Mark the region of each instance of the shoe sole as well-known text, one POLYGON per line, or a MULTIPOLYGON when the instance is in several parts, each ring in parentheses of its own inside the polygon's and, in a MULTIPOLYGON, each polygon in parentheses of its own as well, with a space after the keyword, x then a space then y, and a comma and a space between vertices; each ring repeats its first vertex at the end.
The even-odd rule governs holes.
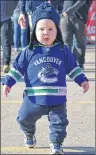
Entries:
POLYGON ((57 151, 54 153, 50 152, 50 154, 55 155, 64 155, 64 152, 61 153, 57 151))
POLYGON ((24 143, 27 148, 32 148, 36 145, 36 141, 35 140, 34 144, 30 145, 26 144, 26 140, 24 138, 24 143))
POLYGON ((28 148, 32 148, 37 144, 31 145, 25 144, 26 147, 28 148))

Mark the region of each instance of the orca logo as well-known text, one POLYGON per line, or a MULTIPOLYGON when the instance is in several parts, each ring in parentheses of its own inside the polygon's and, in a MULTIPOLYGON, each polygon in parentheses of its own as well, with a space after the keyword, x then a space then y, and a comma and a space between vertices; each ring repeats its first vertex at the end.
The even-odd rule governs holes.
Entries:
POLYGON ((56 68, 52 67, 50 63, 47 63, 46 67, 44 68, 43 66, 42 69, 39 71, 38 76, 38 77, 40 80, 41 81, 44 83, 54 83, 58 81, 57 74, 58 76, 59 72, 56 68))

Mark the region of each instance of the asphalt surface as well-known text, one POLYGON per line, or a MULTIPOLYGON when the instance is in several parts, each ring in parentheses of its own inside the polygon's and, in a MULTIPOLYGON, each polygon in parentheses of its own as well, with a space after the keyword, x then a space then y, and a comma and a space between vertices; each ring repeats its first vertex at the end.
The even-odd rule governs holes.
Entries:
MULTIPOLYGON (((67 136, 63 143, 64 155, 95 155, 95 102, 95 46, 93 45, 89 45, 91 46, 87 46, 86 57, 85 69, 85 73, 89 79, 90 87, 89 91, 85 94, 83 94, 83 90, 75 83, 67 77, 68 96, 67 107, 67 108, 69 124, 67 128, 67 136)), ((37 128, 36 133, 37 144, 35 145, 37 146, 32 149, 27 149, 24 145, 24 141, 23 143, 24 136, 18 125, 16 121, 16 116, 17 118, 18 111, 22 102, 22 95, 24 87, 24 84, 22 79, 21 81, 16 84, 12 89, 11 93, 8 97, 4 97, 1 84, 1 154, 32 154, 30 155, 37 154, 48 154, 50 153, 49 146, 50 142, 49 141, 49 130, 47 116, 43 116, 40 120, 39 119, 36 125, 37 128)), ((4 79, 5 75, 2 71, 2 65, 1 67, 1 83, 4 79)), ((12 62, 13 62, 17 54, 12 51, 12 62)))

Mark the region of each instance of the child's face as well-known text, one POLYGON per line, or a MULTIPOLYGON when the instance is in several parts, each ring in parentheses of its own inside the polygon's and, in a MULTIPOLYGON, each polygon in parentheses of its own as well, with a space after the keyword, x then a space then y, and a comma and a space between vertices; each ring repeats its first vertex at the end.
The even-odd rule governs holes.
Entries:
POLYGON ((36 32, 36 37, 38 41, 42 44, 47 46, 51 46, 56 39, 57 33, 57 29, 55 24, 52 20, 48 19, 42 19, 38 21, 36 25, 36 30, 35 34, 36 32))

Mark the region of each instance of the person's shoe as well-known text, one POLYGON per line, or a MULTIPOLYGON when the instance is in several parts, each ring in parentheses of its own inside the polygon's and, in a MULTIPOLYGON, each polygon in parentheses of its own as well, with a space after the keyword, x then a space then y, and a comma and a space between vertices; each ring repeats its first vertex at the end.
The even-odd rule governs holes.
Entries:
POLYGON ((63 154, 64 155, 63 149, 61 144, 59 143, 51 143, 50 146, 50 154, 54 154, 52 155, 57 154, 58 155, 59 154, 63 154))
POLYGON ((25 134, 24 139, 25 146, 28 148, 33 148, 36 144, 36 139, 34 135, 32 136, 34 137, 30 137, 25 134))
POLYGON ((4 65, 3 70, 4 73, 8 73, 10 69, 10 65, 4 65))

